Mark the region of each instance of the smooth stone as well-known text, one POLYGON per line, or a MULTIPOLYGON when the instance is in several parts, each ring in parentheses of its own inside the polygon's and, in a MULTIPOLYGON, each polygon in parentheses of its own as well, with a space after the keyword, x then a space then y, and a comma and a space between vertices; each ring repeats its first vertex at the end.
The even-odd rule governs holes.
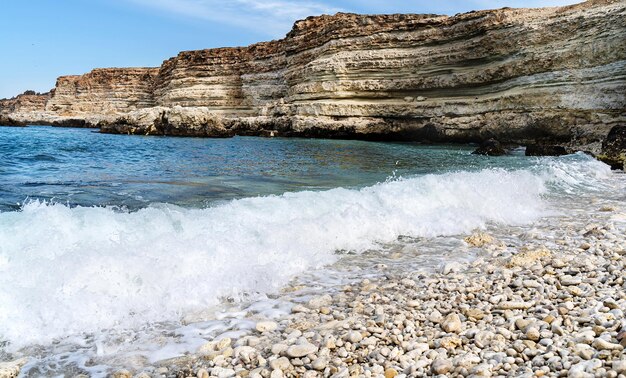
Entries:
POLYGON ((298 358, 303 357, 307 355, 315 353, 318 351, 318 347, 310 343, 304 343, 293 345, 289 347, 286 352, 289 357, 294 358, 298 358))
POLYGON ((621 359, 623 360, 617 360, 612 362, 612 369, 619 374, 626 374, 626 359, 621 359))
POLYGON ((255 348, 248 346, 242 346, 235 348, 233 353, 236 358, 240 358, 243 362, 248 363, 250 363, 255 355, 258 354, 255 352, 257 352, 255 348))
POLYGON ((416 308, 420 306, 420 301, 416 300, 411 300, 407 302, 407 306, 409 307, 416 308))
POLYGON ((478 331, 474 336, 474 342, 476 346, 482 349, 483 348, 487 347, 490 343, 494 336, 493 332, 487 331, 478 331))
POLYGON ((284 376, 284 372, 283 374, 282 370, 276 369, 277 370, 273 370, 270 375, 270 378, 283 378, 284 376))
POLYGON ((595 376, 592 374, 588 373, 583 370, 574 368, 575 364, 568 372, 567 378, 592 378, 595 376))
POLYGON ((546 315, 548 316, 544 317, 543 321, 549 324, 551 324, 557 319, 552 315, 546 315))
POLYGON ((582 279, 579 277, 566 276, 568 275, 561 277, 559 279, 562 285, 570 286, 579 285, 582 283, 582 279))
POLYGON ((485 317, 485 313, 482 310, 478 309, 466 309, 464 313, 466 317, 475 319, 476 320, 481 320, 485 317))
POLYGON ((451 371, 453 367, 452 363, 448 360, 442 359, 437 359, 432 363, 431 368, 432 366, 432 371, 436 374, 446 374, 451 371))
POLYGON ((296 304, 291 308, 292 313, 306 313, 310 311, 309 309, 304 306, 300 304, 296 304))
POLYGON ((538 281, 534 280, 524 280, 523 282, 523 286, 527 288, 531 288, 535 289, 541 287, 541 285, 538 281))
POLYGON ((277 355, 279 355, 286 351, 288 349, 288 345, 280 343, 276 344, 274 344, 271 349, 272 354, 277 355))
POLYGON ((313 298, 309 300, 307 304, 309 308, 314 309, 318 309, 322 307, 327 307, 331 305, 332 303, 332 298, 330 295, 326 294, 324 295, 318 296, 313 298))
POLYGON ((284 372, 284 371, 288 370, 292 366, 288 358, 284 357, 281 357, 270 362, 270 367, 275 370, 280 370, 284 372))
POLYGON ((435 309, 427 315, 427 319, 432 322, 435 323, 439 323, 443 320, 443 316, 442 315, 439 311, 435 309))
POLYGON ((452 313, 445 317, 445 318, 442 323, 442 330, 443 328, 446 332, 453 333, 457 333, 461 331, 462 325, 461 321, 459 317, 456 313, 452 313))
POLYGON ((532 326, 526 330, 525 334, 528 339, 533 341, 537 341, 539 340, 541 336, 539 330, 536 328, 532 326))
POLYGON ((271 332, 277 329, 279 325, 275 322, 271 321, 261 321, 256 323, 256 330, 261 333, 266 332, 271 332))
POLYGON ((590 360, 592 357, 593 359, 594 351, 589 345, 585 344, 578 344, 574 347, 574 351, 576 355, 584 359, 585 360, 590 360))
POLYGON ((235 370, 229 368, 215 367, 211 370, 211 376, 216 376, 220 378, 227 378, 234 377, 236 373, 235 374, 235 370))
POLYGON ((612 343, 601 338, 598 338, 593 341, 592 346, 597 349, 600 350, 613 350, 620 351, 624 349, 622 345, 614 343, 612 343))
POLYGON ((321 371, 325 370, 328 365, 329 361, 326 357, 319 357, 313 361, 311 365, 313 369, 318 370, 316 371, 321 371))
POLYGON ((516 310, 514 309, 526 310, 530 308, 535 304, 534 302, 512 301, 507 301, 499 304, 498 304, 497 308, 504 310, 516 310))
POLYGON ((264 370, 264 368, 256 368, 249 373, 249 378, 263 378, 263 375, 261 374, 264 370))
POLYGON ((519 318, 515 320, 515 324, 518 329, 522 331, 525 331, 527 327, 531 325, 532 323, 532 321, 523 318, 519 318))
POLYGON ((417 343, 413 345, 411 351, 420 354, 422 354, 429 350, 430 348, 428 343, 417 343))
POLYGON ((492 373, 491 371, 493 367, 489 364, 484 363, 476 366, 471 369, 470 371, 474 376, 479 377, 491 377, 492 373))
POLYGON ((384 373, 385 378, 394 378, 399 375, 397 370, 393 368, 388 368, 390 369, 386 369, 384 373))
POLYGON ((377 338, 372 336, 373 337, 369 337, 365 338, 361 341, 361 345, 366 346, 373 346, 377 344, 378 340, 377 338))
POLYGON ((354 344, 360 342, 363 338, 361 333, 356 331, 350 331, 346 336, 346 340, 354 344))
POLYGON ((595 332, 591 330, 587 330, 589 331, 584 331, 577 334, 575 340, 576 342, 581 343, 588 344, 592 344, 595 338, 595 332))
POLYGON ((453 362, 454 366, 460 367, 463 368, 469 368, 481 362, 481 358, 476 355, 472 354, 465 354, 454 359, 453 362))

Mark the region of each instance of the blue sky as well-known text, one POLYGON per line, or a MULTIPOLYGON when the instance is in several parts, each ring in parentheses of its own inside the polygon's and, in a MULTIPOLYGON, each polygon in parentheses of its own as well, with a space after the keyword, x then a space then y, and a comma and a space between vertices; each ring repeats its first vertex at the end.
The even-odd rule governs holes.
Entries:
POLYGON ((46 91, 52 88, 58 76, 85 73, 96 67, 118 67, 159 66, 163 60, 175 55, 180 51, 226 46, 236 46, 283 37, 289 30, 294 21, 309 16, 340 11, 363 13, 422 13, 453 14, 473 10, 504 7, 539 6, 551 6, 571 4, 577 0, 507 0, 503 1, 459 0, 420 1, 414 0, 131 0, 3 0, 0 15, 0 98, 11 97, 28 89, 46 91))

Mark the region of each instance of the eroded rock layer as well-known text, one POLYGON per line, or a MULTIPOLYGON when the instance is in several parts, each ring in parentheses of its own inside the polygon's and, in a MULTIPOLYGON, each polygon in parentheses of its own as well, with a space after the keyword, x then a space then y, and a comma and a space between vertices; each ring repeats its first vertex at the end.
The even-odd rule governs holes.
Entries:
POLYGON ((50 93, 46 93, 42 94, 31 91, 26 91, 24 93, 10 99, 4 99, 0 100, 0 125, 15 126, 25 126, 26 120, 30 120, 30 118, 33 113, 45 111, 46 104, 50 97, 50 93))
POLYGON ((154 106, 153 93, 154 79, 158 73, 158 68, 110 68, 108 69, 96 69, 84 75, 64 76, 58 78, 55 87, 50 93, 42 95, 21 95, 14 99, 8 100, 0 100, 0 115, 14 123, 31 124, 47 124, 64 126, 87 127, 94 127, 113 122, 120 116, 135 110, 154 106), (38 98, 35 102, 32 98, 38 98))
POLYGON ((46 114, 79 119, 99 119, 103 132, 139 134, 225 136, 239 134, 445 141, 479 141, 494 137, 506 142, 525 143, 569 143, 579 146, 597 146, 612 127, 626 122, 626 3, 622 0, 598 0, 565 7, 533 9, 506 9, 474 12, 453 16, 397 14, 393 15, 365 15, 347 14, 313 17, 297 22, 285 39, 239 48, 226 48, 184 52, 164 62, 160 69, 98 70, 83 76, 60 78, 45 108, 46 114))

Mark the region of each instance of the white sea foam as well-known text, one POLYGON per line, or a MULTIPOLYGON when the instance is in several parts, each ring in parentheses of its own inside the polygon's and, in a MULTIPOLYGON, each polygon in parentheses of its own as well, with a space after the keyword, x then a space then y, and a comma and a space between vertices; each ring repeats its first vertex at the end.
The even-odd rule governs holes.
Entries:
POLYGON ((48 343, 55 338, 109 328, 133 328, 149 322, 179 319, 189 313, 215 304, 225 297, 237 299, 275 291, 297 273, 331 263, 337 259, 337 250, 361 252, 380 243, 393 242, 401 235, 430 237, 466 233, 492 222, 507 224, 527 223, 544 214, 544 195, 554 180, 571 186, 608 174, 606 166, 583 159, 565 166, 539 164, 541 168, 515 171, 495 170, 451 173, 396 180, 357 190, 339 188, 322 192, 300 192, 274 196, 243 199, 204 209, 186 209, 170 205, 159 205, 129 213, 106 208, 70 208, 64 205, 33 202, 24 205, 21 211, 0 213, 0 339, 10 340, 10 350, 34 343, 48 343))

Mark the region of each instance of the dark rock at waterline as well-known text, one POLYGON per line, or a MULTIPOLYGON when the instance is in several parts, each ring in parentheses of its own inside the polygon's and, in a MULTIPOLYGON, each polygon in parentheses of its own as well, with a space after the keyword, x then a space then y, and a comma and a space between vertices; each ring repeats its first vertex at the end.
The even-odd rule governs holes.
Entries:
POLYGON ((82 119, 63 119, 61 120, 56 120, 50 123, 52 125, 50 126, 63 127, 69 127, 84 128, 95 127, 92 125, 87 121, 82 119))
POLYGON ((506 154, 506 151, 500 142, 494 139, 488 139, 481 144, 472 154, 484 155, 493 156, 501 156, 506 154))
POLYGON ((559 156, 568 154, 567 150, 563 146, 553 145, 546 145, 535 144, 526 146, 525 156, 559 156))
POLYGON ((6 117, 0 116, 0 126, 4 126, 21 127, 25 127, 26 123, 25 122, 17 121, 9 117, 6 117))
POLYGON ((612 128, 608 134, 602 145, 602 150, 601 154, 597 156, 598 159, 610 165, 613 169, 620 169, 624 170, 626 165, 626 125, 620 125, 612 128))

